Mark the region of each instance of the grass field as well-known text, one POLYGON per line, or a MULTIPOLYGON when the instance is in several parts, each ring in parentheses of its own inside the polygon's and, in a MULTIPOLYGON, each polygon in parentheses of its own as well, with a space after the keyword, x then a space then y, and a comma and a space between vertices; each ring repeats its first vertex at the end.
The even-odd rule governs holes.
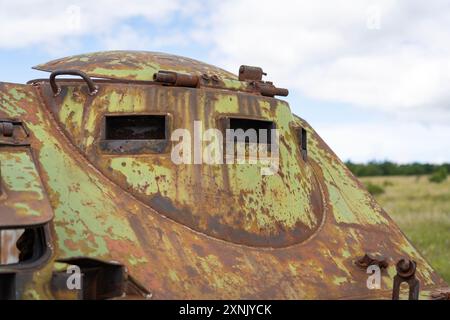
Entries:
POLYGON ((416 247, 426 258, 440 275, 450 284, 450 178, 443 182, 438 184, 429 182, 427 176, 419 177, 369 177, 359 178, 366 184, 370 183, 382 187, 385 193, 374 195, 378 201, 399 226, 416 247))

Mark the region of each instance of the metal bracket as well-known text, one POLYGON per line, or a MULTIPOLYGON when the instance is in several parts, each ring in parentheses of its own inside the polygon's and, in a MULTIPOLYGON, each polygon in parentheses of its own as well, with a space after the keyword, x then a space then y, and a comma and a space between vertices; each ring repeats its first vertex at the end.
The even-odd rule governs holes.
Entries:
POLYGON ((377 265, 380 269, 384 269, 388 267, 388 263, 385 258, 381 257, 373 257, 373 256, 366 253, 364 256, 356 261, 356 265, 360 267, 361 268, 365 269, 371 265, 377 265))
POLYGON ((416 262, 408 259, 402 259, 397 262, 396 266, 397 274, 394 278, 392 300, 399 300, 400 291, 400 287, 403 282, 407 283, 409 287, 409 300, 419 300, 419 289, 420 285, 419 281, 415 276, 416 266, 416 262))
POLYGON ((16 146, 29 145, 28 137, 29 139, 29 133, 26 127, 22 121, 18 120, 4 119, 0 119, 0 145, 7 145, 16 146))

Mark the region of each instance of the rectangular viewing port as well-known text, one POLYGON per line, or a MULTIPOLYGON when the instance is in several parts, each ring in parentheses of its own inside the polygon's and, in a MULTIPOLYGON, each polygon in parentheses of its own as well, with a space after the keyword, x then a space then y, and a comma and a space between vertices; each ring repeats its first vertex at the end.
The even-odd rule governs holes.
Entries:
POLYGON ((105 121, 105 140, 162 140, 166 139, 166 115, 127 115, 125 116, 106 116, 105 121))
POLYGON ((235 142, 248 142, 249 137, 253 134, 257 136, 256 137, 257 143, 264 143, 271 144, 271 129, 275 129, 275 125, 272 121, 260 120, 249 119, 239 118, 229 118, 229 124, 228 129, 236 130, 242 129, 245 134, 240 140, 235 134, 234 138, 235 142), (263 137, 264 133, 267 137, 265 140, 263 137))
POLYGON ((103 138, 99 143, 102 151, 106 153, 117 154, 141 154, 162 153, 166 152, 169 142, 169 125, 170 119, 169 115, 136 115, 105 115, 103 133, 103 138))

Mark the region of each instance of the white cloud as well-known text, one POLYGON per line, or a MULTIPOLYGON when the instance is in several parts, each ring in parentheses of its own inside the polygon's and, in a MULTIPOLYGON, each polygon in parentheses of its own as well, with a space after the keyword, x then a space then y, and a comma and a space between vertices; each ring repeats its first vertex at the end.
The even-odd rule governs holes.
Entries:
POLYGON ((423 121, 450 121, 450 96, 448 88, 450 84, 450 2, 442 0, 427 2, 416 0, 347 0, 329 1, 325 0, 307 1, 236 1, 218 1, 209 19, 208 32, 197 31, 196 36, 213 44, 213 58, 235 71, 241 63, 261 65, 278 84, 298 91, 313 99, 345 103, 423 121))
POLYGON ((139 36, 120 24, 126 24, 128 19, 139 17, 156 26, 166 26, 176 14, 183 16, 193 15, 199 8, 196 1, 185 2, 180 0, 167 1, 163 0, 133 0, 124 2, 119 0, 67 0, 59 1, 37 0, 26 0, 18 1, 0 0, 0 48, 7 49, 28 47, 34 45, 51 50, 55 48, 62 48, 73 43, 79 37, 98 37, 108 43, 114 36, 116 26, 121 28, 117 43, 137 45, 138 41, 133 41, 133 37, 139 36), (126 33, 132 37, 131 41, 125 38, 126 33))
POLYGON ((100 39, 104 50, 130 50, 131 47, 134 50, 149 50, 150 47, 153 50, 169 46, 184 46, 188 45, 188 39, 179 34, 174 34, 158 36, 150 36, 139 30, 137 30, 128 25, 124 25, 114 32, 103 35, 100 39))
POLYGON ((318 0, 314 1, 224 0, 204 1, 130 0, 125 3, 120 0, 68 0, 64 1, 32 0, 13 1, 0 0, 0 48, 17 48, 38 45, 45 48, 55 56, 60 56, 81 46, 81 38, 91 36, 106 49, 162 49, 168 46, 195 46, 199 44, 211 49, 208 60, 236 72, 240 64, 262 65, 277 84, 299 92, 312 99, 343 103, 428 122, 450 122, 450 59, 450 1, 438 0, 425 3, 420 0, 318 0), (153 31, 133 26, 130 21, 137 16, 154 26, 153 31), (181 16, 190 21, 189 26, 173 27, 181 16))
POLYGON ((202 41, 213 44, 212 58, 231 70, 236 70, 240 64, 250 64, 262 66, 276 84, 298 92, 313 100, 320 101, 336 102, 382 112, 393 116, 393 122, 374 122, 369 119, 362 123, 351 121, 329 125, 330 121, 318 122, 315 127, 341 158, 360 161, 389 159, 402 162, 419 161, 440 162, 450 160, 450 70, 450 2, 442 0, 427 2, 416 0, 390 0, 242 1, 218 1, 213 13, 204 27, 195 34, 202 41))
POLYGON ((137 31, 129 26, 126 25, 121 27, 112 34, 108 33, 101 38, 101 40, 104 50, 126 50, 133 47, 133 50, 140 50, 147 49, 151 47, 151 40, 149 36, 141 34, 137 31))

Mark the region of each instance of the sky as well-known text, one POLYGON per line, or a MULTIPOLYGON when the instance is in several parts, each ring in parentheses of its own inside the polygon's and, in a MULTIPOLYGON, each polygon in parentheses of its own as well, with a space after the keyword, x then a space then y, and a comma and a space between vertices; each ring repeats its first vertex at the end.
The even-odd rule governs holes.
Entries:
POLYGON ((21 83, 49 75, 30 69, 34 65, 61 57, 90 52, 119 49, 157 51, 186 56, 215 65, 236 73, 241 64, 261 66, 268 75, 266 79, 290 90, 288 101, 293 112, 308 121, 343 161, 361 162, 390 160, 401 163, 416 162, 442 163, 450 160, 450 0, 317 0, 313 1, 217 0, 126 0, 58 0, 0 0, 0 81, 21 83))

